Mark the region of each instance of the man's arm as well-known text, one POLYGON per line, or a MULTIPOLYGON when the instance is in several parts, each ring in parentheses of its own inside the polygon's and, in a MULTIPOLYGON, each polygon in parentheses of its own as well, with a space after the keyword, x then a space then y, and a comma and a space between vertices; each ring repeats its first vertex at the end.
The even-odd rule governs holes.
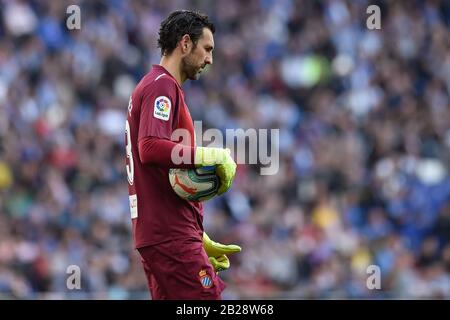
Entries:
POLYGON ((194 168, 195 147, 192 147, 183 145, 164 139, 150 136, 141 139, 138 143, 139 156, 140 160, 143 164, 151 164, 163 167, 176 168, 194 168), (189 153, 189 163, 174 164, 172 157, 172 150, 177 146, 181 152, 178 155, 182 157, 189 153))
POLYGON ((175 168, 192 168, 212 165, 216 166, 216 172, 220 180, 220 186, 218 192, 219 196, 229 189, 233 181, 236 170, 236 164, 230 155, 230 149, 197 147, 191 147, 176 143, 166 139, 149 136, 139 140, 138 145, 139 153, 139 157, 142 163, 147 164, 152 164, 164 167, 175 168), (185 154, 189 154, 189 163, 174 164, 172 157, 172 149, 177 146, 178 157, 182 159, 185 154))

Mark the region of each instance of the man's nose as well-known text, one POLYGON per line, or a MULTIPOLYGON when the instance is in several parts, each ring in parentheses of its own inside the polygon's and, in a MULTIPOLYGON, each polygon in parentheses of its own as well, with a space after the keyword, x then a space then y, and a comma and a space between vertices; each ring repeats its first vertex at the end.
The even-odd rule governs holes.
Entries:
POLYGON ((213 59, 212 55, 208 56, 207 56, 205 60, 205 64, 209 64, 212 65, 213 63, 213 59))

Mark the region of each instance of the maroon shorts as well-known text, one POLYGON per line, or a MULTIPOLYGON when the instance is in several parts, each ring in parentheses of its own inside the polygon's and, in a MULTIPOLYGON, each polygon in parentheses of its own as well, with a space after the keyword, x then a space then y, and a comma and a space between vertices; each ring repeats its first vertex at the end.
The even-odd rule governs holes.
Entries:
POLYGON ((142 247, 138 249, 146 275, 152 299, 157 300, 167 299, 174 300, 201 300, 206 299, 217 300, 221 300, 221 293, 225 287, 225 284, 215 272, 204 250, 201 242, 187 244, 181 241, 173 241, 162 245, 142 247))

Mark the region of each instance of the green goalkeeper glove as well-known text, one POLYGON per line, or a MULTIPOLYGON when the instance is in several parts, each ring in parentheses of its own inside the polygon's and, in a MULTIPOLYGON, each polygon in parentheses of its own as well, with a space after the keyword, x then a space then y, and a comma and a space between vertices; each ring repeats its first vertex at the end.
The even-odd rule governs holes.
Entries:
POLYGON ((203 246, 208 256, 210 261, 216 272, 222 271, 228 269, 230 266, 230 262, 226 254, 231 254, 236 253, 241 251, 241 247, 237 245, 225 245, 211 240, 208 235, 204 231, 203 236, 203 246))
POLYGON ((214 148, 201 147, 197 147, 195 154, 195 164, 198 166, 216 166, 216 173, 220 180, 220 184, 218 192, 218 195, 225 193, 230 187, 234 179, 235 174, 237 165, 232 158, 230 154, 230 149, 214 148))

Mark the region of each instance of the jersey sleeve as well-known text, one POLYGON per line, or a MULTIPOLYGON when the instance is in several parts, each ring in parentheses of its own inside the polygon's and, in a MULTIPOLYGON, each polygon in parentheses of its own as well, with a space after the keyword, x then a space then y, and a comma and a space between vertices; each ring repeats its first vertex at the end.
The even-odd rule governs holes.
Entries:
POLYGON ((138 141, 141 139, 150 136, 170 140, 174 126, 177 122, 178 110, 178 106, 177 87, 173 80, 167 77, 162 77, 143 89, 141 107, 138 141))
POLYGON ((140 140, 138 146, 139 155, 140 161, 144 164, 154 164, 161 167, 178 168, 194 168, 195 166, 194 162, 195 156, 195 147, 187 146, 163 139, 152 137, 147 137, 140 140), (186 159, 189 161, 175 162, 172 156, 173 149, 178 146, 178 153, 179 159, 186 159))

